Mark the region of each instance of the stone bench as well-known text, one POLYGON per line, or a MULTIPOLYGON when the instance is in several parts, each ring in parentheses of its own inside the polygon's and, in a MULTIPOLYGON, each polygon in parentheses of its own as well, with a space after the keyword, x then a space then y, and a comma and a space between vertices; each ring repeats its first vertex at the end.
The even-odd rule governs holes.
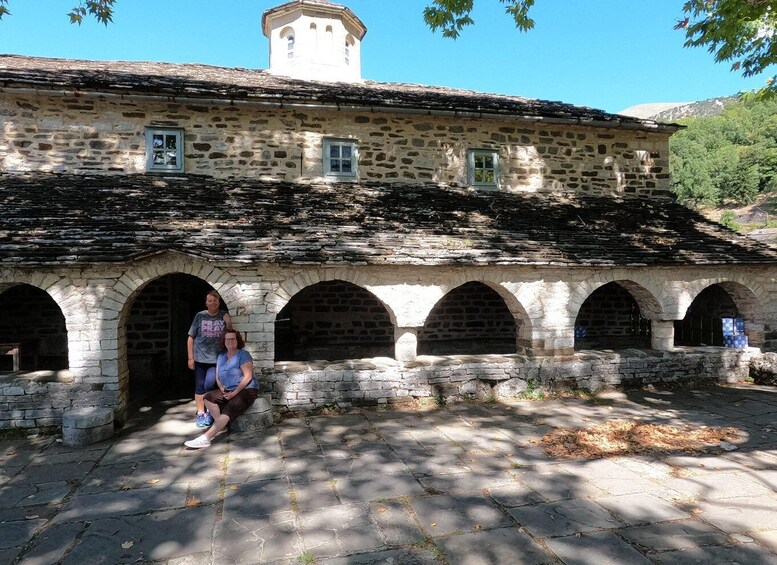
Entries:
POLYGON ((266 394, 262 395, 260 394, 249 408, 240 416, 230 423, 231 430, 240 432, 264 429, 272 426, 273 422, 271 399, 271 394, 266 394))
POLYGON ((114 411, 108 407, 85 407, 68 410, 63 413, 62 424, 62 438, 65 445, 76 447, 89 445, 111 438, 114 432, 114 411))

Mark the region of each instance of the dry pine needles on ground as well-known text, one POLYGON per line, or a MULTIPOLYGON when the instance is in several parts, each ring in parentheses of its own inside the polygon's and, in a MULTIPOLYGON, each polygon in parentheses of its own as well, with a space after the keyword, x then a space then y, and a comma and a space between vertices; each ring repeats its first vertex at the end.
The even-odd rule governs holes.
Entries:
POLYGON ((613 420, 590 428, 574 429, 557 429, 545 434, 540 441, 548 455, 563 458, 596 458, 619 455, 676 452, 699 452, 721 443, 741 439, 741 433, 734 427, 695 427, 687 425, 681 427, 626 420, 613 420))

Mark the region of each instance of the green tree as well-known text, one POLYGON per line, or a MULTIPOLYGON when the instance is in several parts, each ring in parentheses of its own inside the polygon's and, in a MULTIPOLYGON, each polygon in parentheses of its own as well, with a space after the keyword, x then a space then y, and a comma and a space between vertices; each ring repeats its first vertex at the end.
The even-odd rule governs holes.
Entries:
MULTIPOLYGON (((686 32, 686 47, 706 47, 718 62, 730 62, 733 71, 739 71, 746 77, 762 74, 777 63, 777 0, 687 0, 682 7, 683 16, 675 27, 686 32)), ((444 37, 456 39, 464 28, 475 23, 471 15, 475 0, 434 0, 424 11, 424 20, 433 31, 440 31, 444 37)), ((514 19, 516 27, 523 32, 533 28, 535 23, 528 15, 536 0, 499 0, 505 7, 505 12, 514 19)), ((777 95, 777 80, 773 75, 756 95, 763 98, 777 95)))
MULTIPOLYGON (((71 23, 76 23, 80 25, 85 17, 92 16, 99 22, 105 25, 113 21, 113 10, 116 0, 81 0, 66 14, 70 19, 71 23)), ((9 0, 0 0, 0 19, 11 14, 8 7, 9 0)))
POLYGON ((725 202, 740 203, 751 203, 759 194, 777 190, 777 99, 765 100, 750 99, 730 103, 721 115, 707 118, 691 118, 681 121, 687 128, 676 133, 670 140, 670 162, 673 189, 679 200, 693 206, 710 205, 717 206, 725 202))

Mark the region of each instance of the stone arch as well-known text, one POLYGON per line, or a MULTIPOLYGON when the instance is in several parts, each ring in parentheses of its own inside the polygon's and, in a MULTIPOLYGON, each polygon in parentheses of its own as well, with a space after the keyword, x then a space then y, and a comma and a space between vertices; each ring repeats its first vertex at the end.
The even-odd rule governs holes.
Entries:
POLYGON ((418 332, 418 354, 449 354, 462 353, 485 354, 505 354, 523 352, 531 345, 531 321, 517 298, 500 284, 471 280, 450 288, 426 313, 424 325, 418 332))
POLYGON ((614 282, 628 291, 637 303, 641 313, 644 317, 653 320, 664 319, 662 315, 663 310, 660 302, 656 297, 662 293, 650 290, 651 285, 646 282, 638 282, 634 276, 625 276, 621 273, 609 273, 605 275, 596 275, 581 282, 574 290, 567 307, 568 317, 571 323, 576 319, 583 304, 595 290, 607 284, 614 282))
POLYGON ((61 306, 47 290, 28 283, 0 284, 0 311, 4 312, 0 320, 0 342, 8 345, 0 354, 13 350, 17 351, 13 357, 2 355, 2 370, 21 370, 25 371, 48 370, 58 371, 69 368, 69 350, 67 320, 61 306))
POLYGON ((750 345, 760 347, 764 342, 765 317, 764 312, 764 306, 769 300, 768 293, 758 284, 752 285, 738 277, 726 278, 700 279, 689 282, 676 298, 677 318, 675 322, 675 340, 677 344, 684 343, 694 344, 698 341, 711 345, 723 345, 722 325, 719 329, 717 325, 721 317, 739 317, 745 320, 745 331, 750 345), (734 305, 731 311, 722 311, 709 315, 709 339, 696 340, 684 337, 682 333, 687 333, 685 327, 688 323, 687 315, 698 299, 709 294, 715 288, 721 289, 734 305))
POLYGON ((275 361, 306 361, 318 359, 332 360, 369 357, 392 357, 394 350, 394 324, 388 310, 379 298, 367 288, 338 278, 334 278, 309 285, 297 291, 277 313, 274 320, 275 328, 275 361))
POLYGON ((89 368, 90 363, 83 359, 85 354, 83 345, 80 335, 81 328, 90 322, 89 307, 82 289, 77 288, 69 278, 51 274, 35 273, 11 273, 0 286, 0 294, 18 285, 27 285, 38 289, 46 293, 56 305, 64 317, 65 330, 67 335, 67 365, 75 377, 79 378, 95 376, 99 376, 99 369, 89 368))
POLYGON ((377 278, 369 274, 348 269, 339 269, 335 270, 315 270, 297 274, 281 283, 274 293, 268 294, 267 299, 268 313, 277 315, 296 294, 305 288, 321 282, 340 280, 361 287, 376 297, 387 311, 393 325, 397 325, 396 311, 390 302, 384 299, 376 289, 380 284, 377 278))
POLYGON ((683 317, 692 303, 702 291, 713 285, 718 285, 726 291, 734 301, 743 316, 752 320, 763 322, 763 305, 769 302, 770 298, 762 285, 745 280, 744 277, 717 277, 693 280, 685 284, 681 292, 676 296, 674 305, 676 314, 674 318, 679 319, 683 317))
POLYGON ((506 287, 506 283, 496 277, 474 273, 466 273, 451 278, 447 284, 439 285, 440 297, 436 302, 424 305, 426 309, 419 313, 422 325, 426 323, 427 318, 434 307, 452 290, 470 282, 477 282, 487 286, 498 294, 503 300, 508 309, 516 320, 520 320, 522 324, 516 324, 518 331, 518 349, 531 347, 533 336, 533 321, 539 316, 540 309, 538 304, 536 308, 529 308, 519 299, 517 295, 506 287))
POLYGON ((643 312, 640 302, 653 309, 651 313, 655 317, 658 313, 658 301, 645 289, 632 281, 624 280, 615 280, 597 286, 586 298, 577 310, 574 321, 574 349, 609 349, 642 348, 646 349, 651 347, 651 321, 643 312))
POLYGON ((102 352, 104 357, 113 358, 119 384, 121 413, 125 416, 130 402, 130 369, 128 356, 127 327, 130 311, 135 300, 149 284, 171 275, 188 275, 202 281, 219 292, 229 312, 234 313, 233 320, 238 327, 241 320, 241 313, 245 311, 242 302, 241 288, 237 280, 225 271, 201 261, 175 254, 164 255, 132 266, 104 294, 99 304, 103 321, 103 335, 107 337, 104 343, 114 345, 115 349, 111 352, 107 346, 102 352))

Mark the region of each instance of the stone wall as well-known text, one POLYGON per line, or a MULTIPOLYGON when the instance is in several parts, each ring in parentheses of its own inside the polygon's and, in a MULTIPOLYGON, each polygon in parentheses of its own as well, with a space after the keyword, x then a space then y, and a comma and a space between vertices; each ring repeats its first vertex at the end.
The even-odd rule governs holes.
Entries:
POLYGON ((46 171, 80 173, 145 173, 145 127, 175 127, 184 129, 185 172, 223 177, 234 176, 301 181, 322 178, 322 141, 325 136, 358 139, 358 177, 364 181, 431 183, 467 186, 467 149, 484 149, 499 152, 499 188, 509 191, 569 191, 590 194, 669 194, 668 133, 538 124, 511 120, 477 119, 316 110, 303 111, 261 107, 171 103, 117 98, 15 95, 6 92, 0 100, 0 167, 5 171, 46 171))
POLYGON ((0 430, 15 429, 42 429, 62 425, 62 412, 73 408, 95 406, 115 407, 116 403, 116 396, 98 386, 84 383, 75 383, 76 379, 67 371, 39 371, 33 373, 19 374, 21 373, 0 374, 0 430))
MULTIPOLYGON (((651 353, 640 350, 626 350, 616 353, 577 354, 572 360, 535 359, 514 355, 419 357, 416 362, 404 365, 388 359, 334 363, 278 363, 274 369, 260 372, 257 377, 263 391, 271 393, 274 405, 284 411, 302 411, 331 406, 348 407, 401 403, 416 399, 432 399, 437 402, 456 402, 466 400, 500 400, 542 391, 551 392, 572 389, 596 391, 617 386, 641 386, 651 383, 693 382, 698 385, 740 381, 748 376, 750 359, 759 356, 755 350, 729 350, 718 348, 693 348, 666 354, 651 353)), ((74 383, 73 377, 66 372, 42 372, 28 375, 0 375, 0 430, 15 428, 28 429, 61 426, 63 411, 72 408, 90 406, 111 406, 112 398, 93 386, 74 383)))
POLYGON ((515 355, 420 357, 413 363, 403 365, 389 360, 357 361, 337 364, 279 363, 273 371, 265 371, 259 379, 263 390, 271 394, 275 405, 284 410, 301 411, 330 406, 348 407, 388 404, 417 399, 432 398, 443 403, 467 400, 497 400, 544 391, 549 392, 573 389, 594 391, 620 386, 638 386, 690 382, 699 385, 741 381, 748 376, 750 360, 758 351, 715 348, 691 348, 663 354, 638 350, 624 350, 617 353, 583 353, 566 360, 548 358, 536 359, 515 355))

